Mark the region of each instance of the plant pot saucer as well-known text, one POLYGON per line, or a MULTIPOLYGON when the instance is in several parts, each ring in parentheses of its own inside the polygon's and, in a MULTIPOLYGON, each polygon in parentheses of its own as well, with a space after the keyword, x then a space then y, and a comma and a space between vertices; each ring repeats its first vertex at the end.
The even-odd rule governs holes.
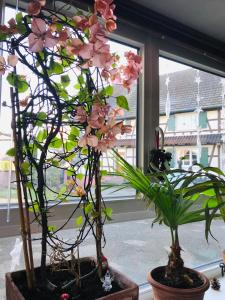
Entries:
POLYGON ((163 272, 164 268, 166 267, 162 266, 152 270, 152 271, 148 273, 147 278, 153 289, 154 299, 155 300, 203 300, 205 291, 209 288, 209 281, 207 277, 203 274, 191 269, 186 269, 194 272, 202 279, 203 283, 201 286, 194 288, 187 289, 170 287, 162 284, 155 280, 153 277, 154 272, 163 272))
MULTIPOLYGON (((92 299, 101 300, 138 300, 139 298, 139 289, 138 285, 133 282, 124 275, 121 273, 110 267, 109 268, 110 272, 114 279, 114 280, 120 288, 120 290, 114 293, 101 296, 101 297, 94 298, 92 299)), ((9 300, 34 300, 29 297, 30 296, 27 297, 22 294, 16 283, 17 280, 22 278, 24 275, 25 271, 23 270, 24 271, 19 271, 11 273, 7 273, 6 276, 6 299, 9 300)), ((91 258, 83 258, 82 261, 93 261, 93 259, 91 258)), ((54 300, 59 300, 59 296, 56 296, 54 300)), ((85 300, 82 296, 81 300, 85 300)), ((36 271, 40 268, 36 268, 35 271, 36 271)), ((41 300, 40 297, 39 300, 41 300)))

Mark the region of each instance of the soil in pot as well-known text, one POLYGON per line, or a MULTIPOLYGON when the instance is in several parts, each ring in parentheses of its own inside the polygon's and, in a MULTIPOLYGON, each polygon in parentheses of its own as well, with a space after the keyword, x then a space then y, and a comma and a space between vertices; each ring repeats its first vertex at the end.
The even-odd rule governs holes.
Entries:
MULTIPOLYGON (((79 288, 75 283, 70 287, 63 291, 59 291, 49 292, 45 290, 37 289, 32 292, 28 292, 26 281, 25 272, 21 272, 19 277, 17 272, 12 274, 13 280, 26 300, 59 300, 62 293, 68 293, 70 296, 69 300, 92 300, 100 298, 105 296, 122 290, 118 283, 116 281, 112 281, 112 288, 109 292, 105 292, 102 288, 102 283, 98 277, 96 270, 89 277, 85 278, 82 282, 82 288, 79 288)), ((47 271, 48 275, 48 279, 53 283, 58 286, 63 286, 70 282, 74 277, 70 272, 66 271, 57 271, 52 272, 49 268, 47 271)), ((95 263, 92 261, 83 261, 81 264, 81 275, 87 274, 95 270, 95 263)), ((40 271, 37 267, 36 272, 37 283, 40 276, 40 271)))
POLYGON ((161 268, 156 268, 156 269, 152 271, 152 275, 153 279, 162 284, 167 286, 176 288, 185 289, 190 289, 190 285, 188 285, 187 280, 192 280, 193 284, 192 283, 192 288, 196 288, 201 286, 204 282, 203 281, 195 271, 190 269, 186 269, 186 271, 187 277, 182 280, 182 278, 180 281, 176 286, 172 285, 172 284, 169 279, 165 278, 165 267, 161 268))

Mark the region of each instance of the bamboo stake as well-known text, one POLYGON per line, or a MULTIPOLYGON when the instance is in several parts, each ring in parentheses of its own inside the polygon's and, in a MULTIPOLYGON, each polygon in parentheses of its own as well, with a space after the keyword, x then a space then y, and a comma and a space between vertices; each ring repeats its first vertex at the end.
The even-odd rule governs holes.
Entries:
POLYGON ((18 201, 19 211, 21 230, 21 234, 23 246, 24 257, 26 273, 27 282, 28 288, 29 290, 33 289, 33 284, 30 260, 32 253, 29 253, 28 247, 28 243, 27 226, 24 213, 23 201, 21 185, 20 180, 20 174, 19 170, 20 162, 19 152, 21 151, 20 146, 20 141, 17 140, 16 123, 16 118, 15 103, 14 99, 15 99, 13 91, 13 88, 10 88, 11 101, 12 105, 12 122, 13 138, 15 150, 15 162, 14 160, 16 177, 17 191, 18 201))
POLYGON ((101 206, 101 202, 102 198, 101 191, 101 181, 100 168, 100 164, 99 157, 97 157, 97 160, 95 174, 95 181, 96 189, 95 187, 96 203, 96 210, 97 214, 96 223, 96 249, 98 265, 98 273, 100 279, 102 276, 102 249, 101 245, 102 235, 102 225, 101 206))

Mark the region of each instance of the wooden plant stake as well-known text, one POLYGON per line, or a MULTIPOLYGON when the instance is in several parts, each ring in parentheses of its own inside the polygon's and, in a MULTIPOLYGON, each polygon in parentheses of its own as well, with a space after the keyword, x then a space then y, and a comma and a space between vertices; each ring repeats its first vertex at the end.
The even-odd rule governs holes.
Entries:
POLYGON ((21 143, 21 139, 18 139, 16 122, 18 121, 16 117, 16 106, 18 105, 15 100, 15 96, 12 88, 10 88, 10 92, 12 108, 12 125, 13 137, 15 152, 15 159, 14 163, 15 165, 15 171, 17 188, 17 192, 19 212, 21 228, 21 232, 23 247, 24 258, 25 264, 26 274, 28 289, 31 290, 34 288, 34 270, 33 257, 31 241, 31 234, 29 216, 29 212, 27 207, 23 208, 23 194, 21 186, 20 166, 21 162, 20 159, 21 143))
POLYGON ((96 220, 96 249, 98 265, 98 272, 99 278, 102 278, 102 248, 101 244, 102 234, 102 225, 101 206, 102 199, 101 190, 101 182, 100 167, 100 163, 98 155, 96 155, 96 160, 95 181, 96 189, 95 187, 96 203, 96 211, 97 215, 96 220))

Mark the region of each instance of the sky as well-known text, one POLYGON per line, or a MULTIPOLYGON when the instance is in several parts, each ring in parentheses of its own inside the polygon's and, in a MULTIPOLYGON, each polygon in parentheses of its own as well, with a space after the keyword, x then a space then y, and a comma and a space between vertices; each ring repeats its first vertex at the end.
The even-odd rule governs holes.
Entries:
POLYGON ((191 68, 183 64, 177 63, 173 61, 160 57, 159 62, 159 73, 160 75, 172 73, 183 70, 191 68))

